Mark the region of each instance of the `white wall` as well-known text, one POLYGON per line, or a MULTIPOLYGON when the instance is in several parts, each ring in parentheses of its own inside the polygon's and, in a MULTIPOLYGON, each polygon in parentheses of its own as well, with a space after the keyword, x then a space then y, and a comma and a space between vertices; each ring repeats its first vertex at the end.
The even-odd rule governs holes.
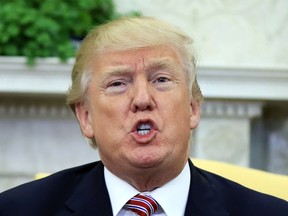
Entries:
POLYGON ((119 11, 124 13, 133 10, 141 11, 143 15, 157 17, 170 22, 178 26, 183 30, 190 34, 194 39, 199 57, 199 61, 202 66, 232 67, 265 68, 283 68, 288 69, 288 45, 287 41, 288 35, 288 1, 284 0, 251 0, 247 1, 239 0, 158 0, 148 0, 142 1, 138 0, 116 0, 115 2, 119 11))

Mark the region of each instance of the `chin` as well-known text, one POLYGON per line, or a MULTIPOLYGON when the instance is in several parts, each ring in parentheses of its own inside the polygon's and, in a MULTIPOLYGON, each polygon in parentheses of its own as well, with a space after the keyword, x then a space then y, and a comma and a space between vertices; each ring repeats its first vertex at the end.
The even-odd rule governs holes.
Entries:
POLYGON ((164 157, 158 156, 160 155, 154 156, 156 155, 148 155, 146 156, 142 154, 140 157, 136 157, 133 162, 136 167, 141 168, 151 168, 156 167, 161 164, 164 161, 164 157))

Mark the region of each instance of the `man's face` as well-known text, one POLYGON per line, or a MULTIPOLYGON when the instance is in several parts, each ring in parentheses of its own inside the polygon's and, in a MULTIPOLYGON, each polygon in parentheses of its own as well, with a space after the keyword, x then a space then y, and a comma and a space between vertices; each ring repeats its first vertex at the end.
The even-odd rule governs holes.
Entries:
POLYGON ((159 47, 146 48, 124 51, 107 52, 96 55, 92 64, 92 74, 87 93, 85 102, 76 105, 76 112, 84 135, 90 138, 95 137, 102 161, 109 170, 120 175, 130 170, 166 168, 178 166, 182 169, 189 155, 189 141, 190 129, 194 129, 198 125, 199 113, 198 104, 192 104, 186 79, 177 53, 167 46, 157 46, 159 47))

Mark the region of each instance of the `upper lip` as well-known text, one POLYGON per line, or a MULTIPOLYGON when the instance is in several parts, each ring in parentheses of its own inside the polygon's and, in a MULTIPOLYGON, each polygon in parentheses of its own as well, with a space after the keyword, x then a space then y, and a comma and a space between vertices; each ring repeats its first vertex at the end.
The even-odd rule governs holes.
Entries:
POLYGON ((135 124, 134 124, 132 128, 132 132, 133 132, 137 131, 139 124, 148 124, 152 127, 150 128, 156 130, 158 129, 156 123, 151 119, 141 119, 137 120, 135 124))

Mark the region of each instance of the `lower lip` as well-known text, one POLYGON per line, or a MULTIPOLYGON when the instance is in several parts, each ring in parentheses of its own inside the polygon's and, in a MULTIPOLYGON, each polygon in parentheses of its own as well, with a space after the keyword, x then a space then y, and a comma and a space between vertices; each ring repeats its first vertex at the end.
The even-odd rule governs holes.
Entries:
POLYGON ((137 143, 144 144, 148 143, 152 141, 156 135, 157 131, 152 129, 151 130, 148 134, 142 135, 138 134, 137 131, 131 133, 132 137, 137 143))

